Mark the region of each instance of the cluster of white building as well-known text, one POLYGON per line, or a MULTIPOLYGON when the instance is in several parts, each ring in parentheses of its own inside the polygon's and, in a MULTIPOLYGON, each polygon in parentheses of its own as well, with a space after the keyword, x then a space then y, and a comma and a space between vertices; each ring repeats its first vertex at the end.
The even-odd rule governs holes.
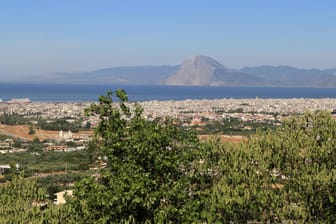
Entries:
MULTIPOLYGON (((307 111, 313 111, 322 110, 333 111, 336 107, 336 98, 313 99, 309 98, 279 99, 262 99, 256 98, 254 99, 236 99, 188 100, 174 101, 170 100, 166 101, 150 101, 138 102, 143 107, 145 118, 152 119, 159 117, 170 117, 174 118, 185 119, 201 117, 210 119, 219 119, 231 113, 235 113, 239 117, 250 119, 250 116, 254 116, 254 118, 259 120, 268 119, 272 119, 268 114, 279 114, 279 116, 286 116, 294 113, 301 114, 307 111), (240 113, 235 112, 239 109, 240 113)), ((89 107, 92 103, 91 102, 81 103, 37 103, 33 102, 28 104, 22 103, 9 104, 5 103, 0 104, 0 113, 10 113, 21 114, 27 117, 33 118, 37 116, 49 119, 66 118, 70 121, 73 119, 82 119, 84 124, 89 121, 93 126, 98 122, 98 117, 93 116, 89 117, 84 116, 84 109, 89 107)))

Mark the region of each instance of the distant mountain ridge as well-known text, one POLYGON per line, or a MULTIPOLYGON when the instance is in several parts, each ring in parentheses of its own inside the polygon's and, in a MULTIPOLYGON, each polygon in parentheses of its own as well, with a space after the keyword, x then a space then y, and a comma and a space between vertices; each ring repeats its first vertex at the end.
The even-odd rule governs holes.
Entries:
MULTIPOLYGON (((219 62, 207 56, 197 55, 185 60, 181 65, 143 66, 117 67, 107 68, 89 72, 75 73, 54 73, 47 77, 40 77, 37 79, 41 82, 66 83, 91 84, 119 84, 142 85, 177 85, 200 86, 261 86, 294 87, 336 87, 336 68, 323 70, 317 69, 304 69, 287 66, 272 66, 266 65, 251 67, 246 67, 239 69, 230 69, 219 62)), ((31 82, 37 81, 32 78, 31 82)))
POLYGON ((328 87, 331 83, 335 83, 336 79, 331 72, 321 70, 317 69, 301 69, 293 67, 287 66, 272 66, 262 65, 264 66, 246 67, 239 70, 243 72, 254 76, 260 78, 269 85, 274 86, 322 86, 327 85, 328 87))
POLYGON ((56 83, 64 83, 64 81, 69 83, 88 84, 133 84, 144 85, 148 84, 155 85, 163 85, 163 80, 173 73, 177 70, 178 66, 164 66, 134 66, 120 67, 106 68, 88 72, 74 73, 55 73, 51 74, 46 78, 41 81, 46 81, 56 83))

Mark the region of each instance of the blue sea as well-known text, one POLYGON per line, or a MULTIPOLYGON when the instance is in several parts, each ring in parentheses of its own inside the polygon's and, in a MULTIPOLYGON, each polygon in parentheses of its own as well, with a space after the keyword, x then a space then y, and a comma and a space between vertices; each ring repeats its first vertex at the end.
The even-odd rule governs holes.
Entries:
POLYGON ((306 98, 336 98, 336 88, 302 88, 297 87, 293 88, 271 87, 204 87, 182 86, 150 86, 128 85, 72 85, 50 84, 0 84, 0 99, 6 101, 15 98, 28 98, 33 102, 75 102, 98 101, 98 97, 105 94, 109 90, 113 91, 119 88, 125 89, 128 94, 130 101, 165 100, 205 99, 212 99, 233 98, 237 99, 246 98, 306 98))

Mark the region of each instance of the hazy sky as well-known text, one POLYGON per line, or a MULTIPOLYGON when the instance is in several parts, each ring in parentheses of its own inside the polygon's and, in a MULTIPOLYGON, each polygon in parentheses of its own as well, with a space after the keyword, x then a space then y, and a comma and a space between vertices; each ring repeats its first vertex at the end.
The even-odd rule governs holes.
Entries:
POLYGON ((178 64, 186 58, 200 54, 212 57, 228 67, 234 68, 264 64, 277 65, 289 65, 306 68, 325 68, 336 67, 336 1, 332 0, 93 0, 92 0, 0 0, 0 75, 2 79, 22 75, 52 72, 93 70, 97 68, 130 65, 143 65, 178 64))

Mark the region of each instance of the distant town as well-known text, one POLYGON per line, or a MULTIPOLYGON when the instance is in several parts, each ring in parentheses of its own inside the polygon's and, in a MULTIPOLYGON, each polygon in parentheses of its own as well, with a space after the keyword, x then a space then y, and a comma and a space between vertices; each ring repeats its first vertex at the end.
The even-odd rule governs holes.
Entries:
MULTIPOLYGON (((168 117, 181 119, 182 120, 199 119, 216 120, 230 117, 234 117, 243 120, 250 120, 261 121, 278 119, 279 120, 292 114, 302 114, 308 111, 317 111, 321 110, 334 111, 336 108, 336 99, 332 98, 316 99, 299 98, 289 99, 261 99, 257 98, 251 99, 231 99, 193 100, 189 100, 172 101, 174 100, 158 101, 159 100, 138 102, 143 108, 145 118, 154 119, 159 117, 164 118, 168 117)), ((14 99, 7 101, 0 101, 0 115, 7 114, 12 114, 21 115, 27 118, 38 118, 50 119, 67 118, 70 123, 72 119, 82 118, 83 125, 89 122, 95 125, 98 119, 97 117, 84 117, 84 109, 89 107, 94 102, 66 103, 44 103, 32 102, 27 98, 23 99, 14 99)))
MULTIPOLYGON (((234 119, 245 124, 242 128, 249 129, 248 124, 263 123, 267 123, 275 126, 280 124, 284 117, 294 114, 302 114, 308 111, 326 110, 332 112, 336 109, 336 99, 331 98, 317 99, 307 99, 303 98, 291 99, 262 99, 256 98, 254 99, 224 99, 206 100, 156 101, 150 101, 138 102, 144 109, 143 115, 146 119, 165 118, 169 117, 178 121, 179 125, 187 127, 194 126, 202 127, 212 122, 221 122, 230 121, 234 119)), ((67 123, 79 123, 79 127, 93 128, 97 123, 99 117, 89 116, 85 116, 84 110, 89 107, 92 102, 71 103, 42 103, 32 102, 28 99, 13 99, 9 101, 0 101, 0 116, 9 116, 14 115, 19 116, 27 122, 25 124, 35 127, 38 127, 39 120, 43 119, 47 123, 52 123, 58 119, 63 119, 67 123)), ((70 130, 57 130, 65 133, 70 130)), ((58 134, 54 139, 56 139, 62 134, 58 134)), ((2 119, 2 124, 6 123, 2 119)))
MULTIPOLYGON (((306 99, 302 98, 292 99, 256 99, 218 99, 212 100, 150 101, 138 102, 144 109, 143 115, 146 119, 151 120, 158 118, 171 118, 178 125, 187 129, 194 128, 199 135, 217 134, 231 136, 245 136, 249 134, 254 133, 257 128, 274 128, 280 125, 283 119, 293 114, 298 115, 303 114, 308 111, 326 110, 336 114, 336 99, 331 98, 317 99, 306 99)), ((0 135, 11 137, 0 139, 0 153, 25 151, 29 149, 30 142, 37 139, 44 142, 41 150, 48 151, 71 151, 84 149, 92 138, 94 133, 92 129, 96 126, 99 118, 94 116, 86 116, 83 111, 90 106, 93 102, 70 103, 43 103, 33 102, 27 99, 15 99, 0 102, 0 135), (15 143, 20 140, 20 144, 15 143)))

